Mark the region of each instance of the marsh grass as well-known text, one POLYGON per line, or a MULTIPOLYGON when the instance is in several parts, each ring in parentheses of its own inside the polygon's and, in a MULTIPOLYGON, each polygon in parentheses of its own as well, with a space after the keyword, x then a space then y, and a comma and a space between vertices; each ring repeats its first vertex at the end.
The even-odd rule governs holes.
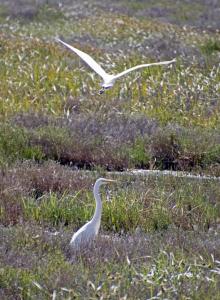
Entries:
POLYGON ((202 50, 207 56, 220 51, 220 41, 218 40, 208 40, 204 45, 203 44, 201 48, 202 50))
MULTIPOLYGON (((52 162, 39 165, 26 162, 10 169, 6 168, 1 174, 0 199, 1 214, 0 241, 1 246, 0 257, 1 268, 0 272, 1 294, 3 299, 16 297, 45 299, 71 297, 81 298, 106 297, 113 299, 124 296, 128 299, 147 297, 174 298, 181 294, 188 297, 200 297, 204 300, 207 294, 214 299, 218 299, 220 247, 218 238, 220 215, 219 197, 220 193, 218 181, 206 180, 202 181, 169 176, 161 177, 133 177, 115 176, 118 182, 110 187, 110 192, 108 198, 104 187, 101 191, 103 202, 101 233, 94 243, 80 253, 72 252, 68 246, 72 233, 90 219, 94 211, 95 203, 92 193, 92 186, 98 173, 74 171, 52 162)), ((108 176, 101 169, 100 176, 108 176)))
POLYGON ((95 207, 92 186, 98 176, 110 176, 106 170, 123 170, 127 168, 141 168, 182 170, 220 176, 219 91, 220 70, 219 65, 219 12, 216 1, 201 1, 194 3, 168 0, 156 1, 73 1, 31 0, 8 1, 2 0, 0 7, 0 166, 0 299, 171 299, 219 299, 220 249, 219 238, 220 214, 219 179, 197 179, 166 176, 140 176, 114 175, 118 182, 107 189, 102 188, 103 210, 100 236, 95 241, 80 253, 69 249, 69 242, 73 233, 91 218, 95 207), (137 64, 177 58, 177 63, 171 67, 157 67, 132 73, 100 97, 97 93, 100 81, 77 57, 53 40, 58 36, 93 56, 107 71, 116 73, 137 64))
MULTIPOLYGON (((146 232, 166 229, 171 225, 192 230, 196 227, 197 229, 204 230, 218 226, 220 210, 219 203, 219 191, 218 182, 214 183, 208 181, 203 183, 179 178, 167 178, 153 180, 145 178, 137 180, 127 177, 127 184, 125 179, 119 180, 117 185, 111 187, 110 201, 103 201, 103 210, 102 225, 105 230, 109 230, 115 232, 134 232, 139 229, 146 232)), ((49 166, 46 162, 40 168, 36 165, 29 166, 27 165, 6 171, 2 174, 1 195, 1 222, 7 224, 7 222, 20 223, 24 221, 34 221, 40 224, 56 227, 61 225, 68 226, 72 225, 75 229, 81 226, 90 219, 94 211, 95 203, 91 187, 92 178, 83 171, 79 172, 71 171, 64 167, 50 163, 49 166)), ((106 199, 105 193, 103 189, 103 199, 106 199)))
MULTIPOLYGON (((102 18, 95 15, 90 18, 81 18, 75 27, 74 19, 70 31, 66 32, 68 17, 61 14, 58 19, 50 17, 47 22, 44 18, 30 20, 24 24, 17 20, 6 19, 1 36, 1 68, 0 117, 4 126, 5 119, 9 120, 8 130, 3 137, 16 147, 22 148, 13 155, 7 145, 1 145, 1 164, 20 159, 52 159, 68 164, 91 168, 99 166, 112 170, 139 167, 146 168, 153 167, 178 169, 182 170, 203 169, 211 173, 218 173, 219 155, 219 68, 215 63, 218 55, 217 46, 212 47, 217 55, 211 55, 201 47, 210 45, 211 41, 218 41, 218 33, 203 34, 198 30, 192 29, 191 33, 170 24, 161 24, 152 20, 145 20, 105 13, 102 18), (114 87, 101 97, 97 96, 98 78, 89 73, 82 62, 72 54, 50 39, 46 41, 42 37, 50 36, 50 29, 54 31, 53 36, 61 31, 68 42, 75 41, 78 47, 94 56, 107 70, 111 68, 111 72, 118 72, 135 64, 146 62, 146 50, 151 61, 179 56, 176 65, 172 67, 147 69, 127 77, 126 82, 120 80, 114 87), (150 45, 159 39, 165 40, 171 32, 173 37, 173 43, 178 46, 174 53, 170 52, 170 44, 155 43, 155 52, 150 51, 150 45), (85 30, 89 30, 94 42, 98 39, 102 41, 101 47, 94 43, 88 46, 85 30), (121 38, 127 47, 119 44, 115 51, 112 50, 121 38), (18 140, 12 142, 13 132, 17 131, 18 140), (112 23, 111 29, 105 22, 107 16, 112 23), (137 137, 132 136, 132 130, 138 130, 137 137), (179 128, 182 132, 179 137, 178 130, 171 127, 179 128), (196 147, 201 142, 203 147, 196 147), (34 126, 32 130, 25 127, 34 126), (30 125, 32 121, 38 125, 30 125), (160 136, 166 131, 165 137, 160 136), (144 127, 140 129, 141 121, 144 127), (26 124, 28 117, 30 124, 26 124), (116 134, 118 129, 120 136, 116 134), (197 135, 192 137, 195 131, 197 135), (212 142, 212 136, 216 137, 212 142)), ((46 14, 48 7, 40 8, 46 14)), ((60 9, 53 6, 52 10, 60 9)))
POLYGON ((38 160, 42 159, 43 155, 39 147, 35 146, 31 146, 29 143, 29 139, 28 134, 24 128, 22 128, 15 126, 11 126, 7 123, 3 123, 0 129, 0 164, 2 165, 6 164, 10 164, 18 160, 33 159, 37 161, 38 160))
POLYGON ((54 160, 63 164, 74 166, 78 168, 84 168, 93 169, 99 167, 109 170, 122 170, 128 168, 156 168, 165 169, 207 172, 217 175, 220 156, 219 142, 220 138, 218 129, 211 129, 189 128, 177 125, 160 126, 155 120, 147 118, 143 115, 132 114, 132 116, 126 115, 103 115, 99 112, 93 115, 73 112, 68 118, 64 117, 60 118, 48 117, 45 115, 27 114, 14 116, 10 121, 1 123, 0 158, 1 165, 11 165, 18 160, 31 159, 37 161, 54 160))
POLYGON ((202 236, 197 233, 185 233, 176 229, 152 236, 135 235, 108 239, 101 237, 86 250, 80 254, 70 254, 66 246, 68 233, 61 231, 58 236, 53 236, 37 227, 16 227, 8 229, 1 228, 1 243, 3 250, 8 252, 7 256, 1 256, 1 265, 6 267, 1 269, 1 285, 7 293, 5 295, 9 297, 15 296, 36 298, 43 297, 48 300, 55 294, 57 298, 70 297, 110 297, 114 299, 125 297, 129 299, 136 297, 140 298, 153 296, 174 298, 181 294, 188 297, 199 296, 204 298, 205 292, 217 299, 218 293, 214 294, 213 288, 216 292, 219 284, 218 272, 219 260, 219 253, 215 251, 212 245, 216 242, 216 237, 212 234, 202 236), (198 255, 196 259, 194 254, 196 249, 198 255), (212 252, 212 256, 206 254, 212 252), (192 256, 190 259, 189 252, 192 256))

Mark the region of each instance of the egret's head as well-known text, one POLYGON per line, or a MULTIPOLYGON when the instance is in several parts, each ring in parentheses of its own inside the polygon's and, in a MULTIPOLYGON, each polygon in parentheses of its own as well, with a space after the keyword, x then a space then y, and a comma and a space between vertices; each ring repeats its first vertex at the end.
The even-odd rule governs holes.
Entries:
POLYGON ((103 94, 105 92, 105 88, 102 87, 102 89, 100 89, 98 93, 99 93, 99 95, 103 94))
POLYGON ((103 82, 101 85, 102 88, 99 90, 99 94, 104 94, 102 93, 106 92, 104 91, 109 89, 113 86, 114 82, 111 78, 111 82, 110 80, 106 82, 103 82))
POLYGON ((99 91, 99 93, 100 95, 104 93, 105 91, 106 90, 111 88, 111 86, 102 85, 102 87, 99 91))
POLYGON ((103 178, 100 178, 96 180, 95 184, 96 186, 100 186, 104 184, 113 183, 117 181, 115 180, 103 178))

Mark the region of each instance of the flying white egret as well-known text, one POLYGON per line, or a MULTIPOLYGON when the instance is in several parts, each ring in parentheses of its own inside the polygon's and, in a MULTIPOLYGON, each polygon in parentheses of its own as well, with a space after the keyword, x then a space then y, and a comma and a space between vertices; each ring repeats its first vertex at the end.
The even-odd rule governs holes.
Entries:
POLYGON ((71 50, 75 53, 91 67, 96 73, 102 77, 103 81, 102 85, 102 89, 98 93, 101 94, 107 89, 111 88, 114 84, 117 79, 135 70, 146 67, 161 65, 166 65, 174 63, 177 60, 175 59, 169 61, 165 61, 153 63, 145 64, 138 65, 128 69, 118 74, 114 75, 109 74, 105 72, 103 68, 90 56, 84 52, 68 44, 57 38, 55 39, 71 50))
POLYGON ((83 226, 75 233, 74 233, 70 242, 70 246, 73 248, 77 249, 81 246, 85 245, 89 242, 96 237, 99 231, 101 220, 102 207, 102 203, 101 198, 99 193, 99 189, 101 185, 106 184, 110 182, 116 182, 116 180, 107 179, 103 178, 100 178, 96 180, 93 190, 93 193, 96 201, 96 205, 95 212, 92 219, 83 226))

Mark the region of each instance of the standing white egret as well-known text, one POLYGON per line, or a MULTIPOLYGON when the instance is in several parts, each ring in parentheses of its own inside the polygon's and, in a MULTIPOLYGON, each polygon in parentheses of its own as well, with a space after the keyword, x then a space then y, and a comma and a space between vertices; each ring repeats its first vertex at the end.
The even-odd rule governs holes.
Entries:
POLYGON ((85 245, 90 241, 96 237, 99 231, 101 221, 102 207, 102 203, 101 198, 99 193, 99 189, 101 185, 106 184, 110 182, 116 182, 116 180, 107 179, 103 178, 100 178, 96 180, 93 190, 93 193, 95 198, 96 204, 95 212, 92 219, 79 229, 72 237, 70 244, 71 247, 76 249, 80 247, 81 246, 85 245))
POLYGON ((117 79, 135 70, 146 67, 162 65, 166 65, 174 63, 177 60, 175 59, 169 61, 165 61, 153 63, 145 64, 138 65, 128 69, 118 74, 114 75, 109 74, 105 72, 103 68, 90 56, 82 51, 66 43, 59 39, 55 39, 74 52, 92 68, 96 73, 102 77, 103 81, 102 85, 102 89, 98 93, 101 94, 107 89, 111 88, 114 84, 117 79))

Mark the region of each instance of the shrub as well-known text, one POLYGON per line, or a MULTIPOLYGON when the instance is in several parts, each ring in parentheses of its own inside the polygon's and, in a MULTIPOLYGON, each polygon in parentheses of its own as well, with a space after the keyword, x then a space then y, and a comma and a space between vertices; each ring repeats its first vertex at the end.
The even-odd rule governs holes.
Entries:
POLYGON ((29 143, 29 135, 27 131, 25 129, 5 123, 2 123, 0 127, 0 164, 2 165, 7 164, 11 164, 17 160, 32 159, 37 160, 41 160, 43 156, 43 154, 38 146, 31 146, 29 143))

